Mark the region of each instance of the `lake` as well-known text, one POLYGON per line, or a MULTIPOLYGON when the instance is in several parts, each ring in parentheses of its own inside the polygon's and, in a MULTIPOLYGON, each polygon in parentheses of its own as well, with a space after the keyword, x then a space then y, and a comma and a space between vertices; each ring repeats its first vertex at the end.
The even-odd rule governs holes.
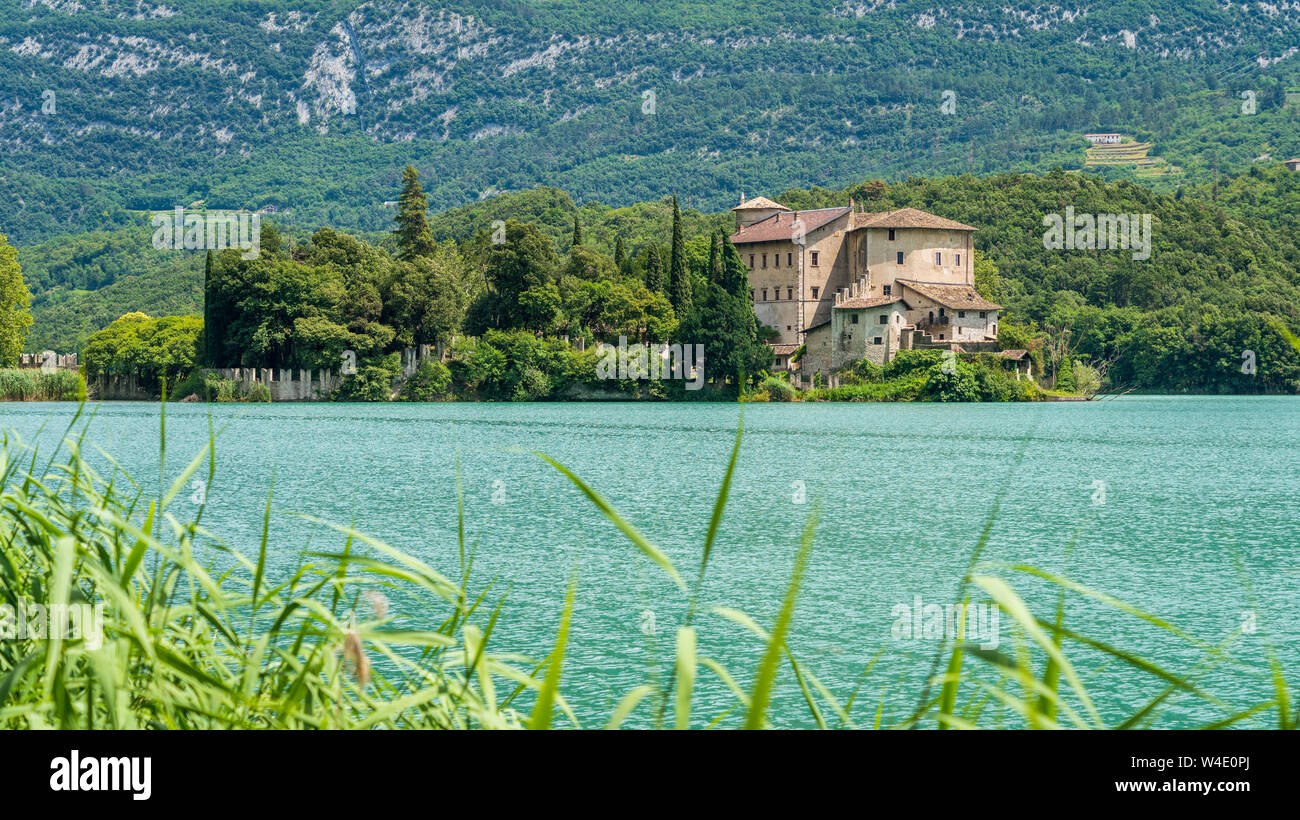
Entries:
MULTIPOLYGON (((1257 626, 1232 644, 1230 658, 1204 670, 1205 651, 1141 619, 1077 596, 1067 598, 1066 626, 1184 674, 1196 672, 1198 684, 1238 710, 1271 698, 1265 646, 1272 639, 1289 670, 1300 670, 1299 553, 1300 399, 1288 397, 1127 397, 1108 401, 1038 404, 745 404, 745 435, 731 496, 703 589, 702 605, 740 608, 770 628, 788 583, 802 528, 816 501, 823 511, 790 639, 796 656, 844 701, 877 654, 856 701, 854 719, 869 726, 881 701, 886 724, 911 712, 938 642, 896 636, 897 606, 949 604, 999 492, 1004 496, 983 557, 989 564, 1032 564, 1120 598, 1213 645, 1248 621, 1257 626)), ((528 450, 549 453, 597 489, 693 580, 716 492, 721 482, 742 408, 736 404, 677 403, 168 405, 167 482, 207 443, 209 411, 221 435, 204 524, 234 547, 255 556, 270 482, 277 513, 306 512, 368 532, 454 576, 457 563, 455 480, 458 458, 464 479, 467 540, 478 544, 473 586, 509 596, 492 644, 541 658, 552 646, 569 574, 578 577, 573 629, 561 687, 586 725, 599 725, 626 691, 647 680, 647 666, 670 675, 675 631, 685 614, 687 598, 566 480, 528 450)), ((97 404, 89 437, 150 488, 158 481, 158 404, 97 404)), ((1162 682, 1101 654, 1067 645, 1104 717, 1127 715, 1164 688, 1162 682)), ((763 647, 743 628, 710 613, 699 616, 701 654, 718 659, 746 686, 763 647)), ((273 575, 288 575, 303 548, 335 552, 343 539, 317 525, 279 513, 272 524, 273 575)), ((76 405, 0 403, 0 425, 48 448, 62 435, 76 405)), ((1190 695, 1170 698, 1158 725, 1189 728, 1221 718, 1228 712, 1190 695)), ((993 568, 1045 619, 1055 610, 1055 588, 1022 572, 993 568)), ((787 673, 771 710, 776 726, 801 727, 813 723, 787 673)), ((703 722, 736 702, 715 677, 701 669, 696 714, 703 722)), ((399 627, 429 626, 445 614, 404 610, 398 599, 399 627)), ((1015 653, 1013 629, 1001 619, 999 651, 1015 653)), ((1242 725, 1263 726, 1276 717, 1259 717, 1242 725)), ((176 513, 193 504, 187 489, 176 513)))

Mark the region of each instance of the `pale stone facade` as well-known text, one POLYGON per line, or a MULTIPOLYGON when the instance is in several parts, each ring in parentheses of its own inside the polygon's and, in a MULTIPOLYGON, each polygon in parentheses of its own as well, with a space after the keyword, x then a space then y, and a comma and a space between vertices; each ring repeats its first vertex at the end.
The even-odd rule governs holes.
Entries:
POLYGON ((762 197, 737 205, 737 230, 731 239, 748 270, 757 321, 779 332, 773 348, 805 345, 806 351, 799 366, 806 384, 814 371, 827 375, 850 361, 866 358, 884 365, 901 349, 951 346, 959 341, 965 350, 996 349, 997 317, 1001 307, 981 298, 974 290, 972 227, 912 208, 873 213, 859 211, 851 200, 849 206, 798 212, 762 197))

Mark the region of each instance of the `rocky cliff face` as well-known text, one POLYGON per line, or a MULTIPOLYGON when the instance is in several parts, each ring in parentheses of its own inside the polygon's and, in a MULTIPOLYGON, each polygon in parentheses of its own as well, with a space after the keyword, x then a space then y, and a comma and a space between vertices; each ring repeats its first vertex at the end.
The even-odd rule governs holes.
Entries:
MULTIPOLYGON (((650 195, 644 168, 632 180, 610 169, 628 163, 692 173, 731 165, 728 186, 759 168, 785 169, 787 184, 815 182, 810 170, 820 159, 831 183, 854 163, 884 171, 972 170, 956 150, 940 162, 932 137, 963 144, 1013 138, 1032 144, 1042 134, 1084 126, 1097 106, 1064 96, 1092 91, 1139 118, 1144 107, 1125 103, 1156 77, 1176 83, 1296 71, 1300 0, 1261 2, 968 3, 938 5, 931 0, 845 0, 837 5, 801 0, 564 3, 485 0, 439 3, 398 0, 168 4, 143 0, 12 0, 0 3, 0 146, 20 155, 0 167, 60 177, 160 174, 187 196, 207 193, 188 176, 197 169, 261 174, 275 145, 330 149, 312 141, 342 132, 366 139, 347 147, 353 162, 378 161, 385 147, 416 143, 415 155, 437 156, 443 172, 468 179, 469 190, 433 190, 435 204, 452 204, 491 190, 548 182, 607 199, 632 186, 628 199, 650 195), (956 87, 965 118, 938 120, 938 93, 956 87), (503 178, 489 179, 489 160, 476 153, 491 146, 503 178), (931 117, 924 133, 899 136, 931 117), (793 165, 772 151, 805 157, 793 165), (555 178, 569 171, 591 182, 555 178)), ((370 180, 350 180, 337 196, 346 203, 358 189, 375 199, 370 180)), ((0 179, 0 207, 25 208, 5 186, 12 178, 0 179)))

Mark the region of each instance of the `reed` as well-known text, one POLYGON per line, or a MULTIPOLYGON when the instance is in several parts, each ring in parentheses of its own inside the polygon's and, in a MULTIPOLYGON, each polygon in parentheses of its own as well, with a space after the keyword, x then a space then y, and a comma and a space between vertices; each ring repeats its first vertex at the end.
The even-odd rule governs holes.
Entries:
POLYGON ((38 369, 0 369, 0 401, 77 401, 85 399, 85 382, 77 372, 66 370, 45 371, 38 369))

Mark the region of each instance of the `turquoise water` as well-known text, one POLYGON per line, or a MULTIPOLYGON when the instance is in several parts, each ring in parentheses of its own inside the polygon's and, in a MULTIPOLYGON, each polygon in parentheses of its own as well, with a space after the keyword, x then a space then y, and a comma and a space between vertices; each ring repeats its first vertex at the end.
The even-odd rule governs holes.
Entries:
MULTIPOLYGON (((1252 613, 1258 628, 1232 645, 1230 659, 1204 672, 1199 684, 1238 709, 1270 699, 1264 640, 1271 637, 1296 683, 1300 683, 1300 557, 1297 553, 1300 400, 1282 397, 1132 397, 1089 403, 954 405, 904 404, 746 405, 746 433, 732 493, 702 596, 703 605, 739 607, 769 627, 787 585, 800 532, 816 499, 824 509, 790 641, 798 658, 844 700, 871 659, 884 652, 862 685, 853 715, 869 726, 882 699, 886 722, 912 710, 937 643, 893 637, 894 606, 949 602, 999 491, 1006 492, 984 556, 989 563, 1029 563, 1099 589, 1155 614, 1200 640, 1218 644, 1252 613)), ((478 542, 475 584, 509 596, 494 641, 496 648, 543 656, 553 642, 567 577, 577 568, 577 603, 563 689, 585 724, 598 724, 625 692, 671 664, 674 631, 685 614, 686 598, 554 469, 518 448, 546 452, 586 479, 693 579, 709 515, 730 451, 740 408, 730 404, 570 404, 293 404, 210 407, 222 436, 204 524, 238 549, 255 554, 268 487, 274 474, 276 509, 351 523, 453 575, 456 567, 455 466, 459 455, 465 482, 468 540, 478 542)), ((1206 659, 1203 650, 1134 617, 1074 596, 1067 601, 1067 626, 1185 674, 1206 659)), ((158 480, 158 404, 98 404, 90 437, 140 479, 158 480)), ((1127 715, 1164 688, 1159 680, 1077 647, 1072 652, 1104 717, 1127 715)), ((745 685, 762 651, 755 638, 729 621, 708 613, 699 619, 701 654, 718 659, 745 685)), ((167 407, 168 482, 208 441, 208 406, 167 407)), ((287 575, 303 548, 333 550, 342 540, 318 526, 281 514, 273 520, 274 569, 287 575)), ((0 426, 54 444, 76 408, 69 404, 2 404, 0 426)), ((1170 698, 1159 725, 1192 726, 1225 717, 1225 710, 1188 695, 1170 698)), ((1023 572, 998 570, 1043 618, 1054 612, 1055 594, 1023 572)), ((778 726, 811 725, 792 677, 787 674, 773 707, 778 726)), ((695 715, 710 718, 735 704, 722 685, 702 670, 695 715)), ((428 625, 444 614, 401 611, 403 626, 428 625)), ((1014 652, 1012 629, 1001 620, 1000 651, 1014 652)))

